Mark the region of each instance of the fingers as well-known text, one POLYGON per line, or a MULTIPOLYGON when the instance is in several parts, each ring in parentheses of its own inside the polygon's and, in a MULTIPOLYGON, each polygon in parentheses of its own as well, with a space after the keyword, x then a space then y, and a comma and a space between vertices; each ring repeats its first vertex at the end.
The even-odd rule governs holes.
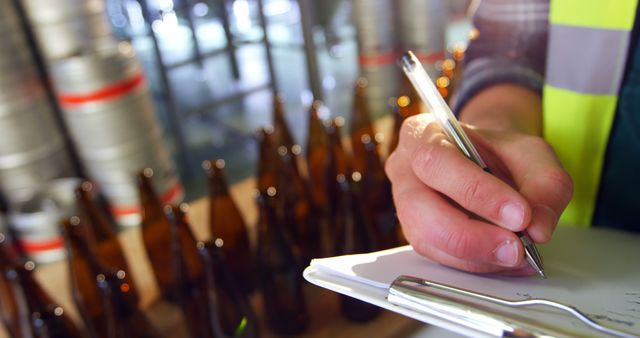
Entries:
MULTIPOLYGON (((504 157, 504 162, 510 167, 513 178, 521 194, 528 200, 532 210, 531 220, 526 231, 535 242, 542 243, 549 241, 557 223, 559 216, 567 206, 572 196, 573 187, 571 178, 561 165, 550 146, 539 138, 525 139, 528 148, 535 151, 526 152, 526 162, 516 158, 525 154, 504 157)), ((515 149, 509 150, 515 152, 515 149)))
POLYGON ((511 187, 498 178, 484 171, 477 165, 465 157, 456 146, 450 142, 437 126, 431 125, 425 129, 425 134, 429 135, 414 152, 411 161, 411 165, 414 173, 423 183, 451 198, 463 208, 506 229, 513 231, 523 230, 529 223, 531 212, 528 202, 525 198, 511 187))
POLYGON ((400 221, 407 239, 419 253, 443 264, 467 271, 527 275, 534 273, 525 261, 521 242, 513 232, 526 228, 533 240, 539 242, 550 236, 558 216, 570 198, 570 193, 548 193, 549 185, 567 186, 566 178, 550 150, 535 142, 518 144, 487 138, 487 142, 478 142, 482 149, 489 152, 489 159, 497 163, 502 162, 504 171, 510 176, 510 185, 481 170, 477 165, 470 161, 448 140, 427 113, 409 119, 403 124, 399 145, 386 162, 385 169, 392 183, 394 199, 400 221), (468 217, 464 208, 497 225, 468 217), (529 158, 524 154, 543 153, 529 158))
POLYGON ((424 185, 414 176, 408 176, 393 185, 394 193, 394 201, 397 207, 399 220, 404 225, 404 232, 408 240, 422 253, 446 252, 446 255, 431 256, 435 259, 443 263, 460 269, 485 272, 502 270, 506 268, 518 267, 523 262, 523 248, 517 236, 512 232, 482 221, 471 219, 460 210, 451 205, 437 192, 424 185))
POLYGON ((483 263, 471 261, 463 260, 448 254, 431 246, 420 246, 413 249, 421 255, 431 259, 444 265, 452 267, 461 270, 477 273, 493 273, 511 276, 528 276, 535 275, 537 272, 531 267, 529 263, 523 260, 516 268, 507 268, 497 265, 483 263))

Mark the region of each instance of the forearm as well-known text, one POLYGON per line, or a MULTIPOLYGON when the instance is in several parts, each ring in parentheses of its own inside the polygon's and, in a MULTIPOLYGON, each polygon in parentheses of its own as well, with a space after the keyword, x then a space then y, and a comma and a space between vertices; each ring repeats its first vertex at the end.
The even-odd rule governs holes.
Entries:
POLYGON ((484 129, 493 130, 516 131, 532 135, 542 136, 542 104, 540 95, 534 91, 522 86, 510 84, 500 84, 484 89, 476 95, 464 106, 459 115, 460 120, 465 123, 479 127, 484 129))

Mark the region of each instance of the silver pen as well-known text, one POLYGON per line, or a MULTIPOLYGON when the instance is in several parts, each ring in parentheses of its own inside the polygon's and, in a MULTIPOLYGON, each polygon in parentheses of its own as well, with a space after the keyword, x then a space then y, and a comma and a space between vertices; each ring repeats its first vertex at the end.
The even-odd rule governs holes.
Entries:
MULTIPOLYGON (((464 131, 431 80, 420 62, 411 51, 408 51, 400 57, 399 62, 404 72, 422 100, 429 109, 446 134, 458 147, 464 154, 467 157, 478 165, 485 171, 491 173, 491 171, 481 157, 477 150, 464 131)), ((543 278, 546 278, 543 267, 541 257, 534 243, 526 233, 520 231, 515 233, 520 239, 523 244, 527 261, 543 278)))

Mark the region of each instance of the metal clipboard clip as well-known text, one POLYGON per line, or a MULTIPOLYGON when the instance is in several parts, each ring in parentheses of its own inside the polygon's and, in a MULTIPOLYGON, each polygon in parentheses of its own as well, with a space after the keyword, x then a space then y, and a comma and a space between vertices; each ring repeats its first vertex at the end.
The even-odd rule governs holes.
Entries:
POLYGON ((411 276, 401 276, 396 278, 389 288, 387 298, 390 303, 421 313, 437 317, 466 326, 489 335, 500 337, 559 337, 568 336, 569 333, 551 332, 545 328, 544 332, 533 326, 512 319, 493 309, 470 302, 466 302, 460 298, 465 297, 471 301, 483 301, 507 307, 514 308, 537 306, 544 306, 568 312, 585 324, 601 333, 624 338, 632 338, 637 336, 628 333, 606 327, 599 324, 591 319, 575 307, 544 299, 509 300, 467 290, 411 276))

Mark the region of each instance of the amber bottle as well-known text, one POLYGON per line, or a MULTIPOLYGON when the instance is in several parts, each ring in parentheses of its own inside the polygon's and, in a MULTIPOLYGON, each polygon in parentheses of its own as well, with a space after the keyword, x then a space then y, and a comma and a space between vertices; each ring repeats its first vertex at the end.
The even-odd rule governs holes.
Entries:
POLYGON ((278 153, 280 157, 278 187, 280 192, 278 200, 279 217, 281 222, 293 241, 293 244, 300 249, 302 261, 302 265, 306 266, 311 259, 321 256, 320 247, 318 239, 319 233, 318 225, 311 202, 311 198, 309 194, 307 183, 301 176, 297 174, 293 168, 293 163, 294 159, 284 146, 278 147, 278 153))
POLYGON ((165 212, 172 223, 172 260, 170 265, 173 266, 176 285, 176 299, 183 312, 185 322, 192 338, 200 338, 215 337, 210 329, 208 323, 209 322, 205 292, 206 286, 204 266, 199 256, 195 237, 186 218, 187 204, 183 203, 178 206, 165 206, 165 212))
POLYGON ((0 318, 7 329, 10 336, 17 338, 27 338, 32 336, 28 318, 29 314, 26 304, 22 298, 18 297, 21 292, 21 286, 17 285, 16 274, 14 267, 19 264, 19 260, 14 251, 13 247, 6 234, 0 232, 0 318))
MULTIPOLYGON (((336 178, 336 183, 340 190, 340 194, 339 209, 337 210, 336 227, 342 233, 336 234, 336 253, 340 255, 364 253, 373 251, 377 249, 374 242, 374 237, 368 224, 358 199, 354 194, 351 187, 350 178, 340 174, 336 178)), ((341 310, 344 316, 353 321, 364 322, 373 319, 379 312, 379 307, 356 299, 348 296, 341 295, 341 310)), ((353 177, 356 181, 360 178, 355 171, 353 177)))
POLYGON ((79 330, 66 314, 63 308, 56 304, 37 282, 33 273, 35 266, 34 262, 28 261, 22 265, 18 265, 4 269, 4 274, 12 285, 13 291, 20 304, 24 304, 24 308, 27 315, 26 320, 28 321, 31 337, 38 338, 73 338, 86 337, 86 335, 79 330))
POLYGON ((365 151, 365 162, 368 169, 366 173, 362 174, 362 181, 359 185, 357 192, 359 198, 363 203, 365 216, 371 225, 376 236, 375 241, 378 245, 378 249, 385 249, 398 246, 398 242, 397 227, 399 223, 396 217, 391 188, 391 183, 387 177, 378 153, 375 140, 367 135, 363 135, 361 144, 365 151))
POLYGON ((353 169, 364 174, 366 170, 364 155, 365 150, 363 149, 361 139, 365 135, 375 135, 371 114, 367 104, 366 93, 368 83, 365 78, 359 78, 356 82, 354 94, 354 100, 351 118, 350 133, 353 156, 353 169))
POLYGON ((319 114, 323 104, 319 101, 315 101, 310 108, 309 117, 309 126, 306 156, 311 200, 319 238, 315 240, 317 248, 316 253, 314 258, 330 255, 327 245, 329 240, 328 231, 332 225, 330 197, 328 196, 330 179, 332 175, 330 171, 331 163, 331 149, 329 145, 330 140, 326 130, 332 126, 326 126, 331 121, 322 121, 319 114))
POLYGON ((96 277, 96 282, 105 300, 106 316, 108 321, 115 323, 114 328, 110 333, 110 337, 121 338, 128 338, 132 337, 143 338, 160 338, 161 336, 145 315, 137 307, 134 297, 129 293, 130 289, 129 285, 126 281, 124 271, 114 271, 104 274, 98 274, 96 277))
POLYGON ((275 135, 275 140, 277 145, 282 145, 286 146, 288 150, 291 150, 295 143, 292 136, 290 131, 286 122, 284 106, 285 101, 283 97, 279 95, 275 95, 273 99, 273 124, 275 135))
POLYGON ((69 263, 73 296, 88 329, 94 337, 117 338, 134 337, 158 337, 157 333, 146 317, 137 308, 137 297, 131 293, 131 288, 125 271, 109 267, 97 256, 90 237, 91 236, 88 225, 84 224, 79 217, 75 216, 63 221, 63 230, 69 253, 69 263))
POLYGON ((259 140, 259 154, 258 163, 257 184, 259 192, 266 192, 267 187, 272 187, 276 185, 277 178, 279 169, 278 165, 279 161, 276 142, 274 134, 274 129, 270 127, 266 127, 261 129, 258 136, 259 140))
MULTIPOLYGON (((91 242, 91 246, 95 248, 95 252, 100 259, 108 267, 116 269, 114 270, 130 271, 123 249, 115 231, 115 226, 101 207, 98 200, 98 193, 95 184, 89 181, 83 181, 75 190, 76 200, 78 204, 79 214, 84 223, 87 224, 87 240, 91 242)), ((129 294, 136 299, 136 304, 138 298, 136 290, 132 280, 126 275, 126 282, 130 288, 129 294)))
POLYGON ((406 118, 415 115, 417 110, 413 108, 420 105, 415 102, 408 96, 401 96, 396 99, 393 109, 393 116, 394 120, 393 133, 391 139, 389 143, 388 154, 390 154, 396 149, 399 142, 399 138, 402 124, 406 118))
POLYGON ((95 337, 108 338, 114 337, 108 333, 113 333, 115 329, 115 322, 109 322, 108 311, 104 303, 105 301, 96 282, 96 276, 104 272, 105 268, 98 263, 96 259, 96 253, 92 236, 90 229, 86 224, 81 223, 79 217, 73 217, 63 221, 63 232, 68 253, 67 257, 69 264, 69 273, 73 299, 85 323, 88 331, 95 337))
POLYGON ((153 176, 153 170, 148 167, 137 174, 137 183, 140 196, 142 219, 141 230, 144 247, 149 259, 154 274, 163 298, 169 301, 175 301, 175 283, 170 262, 172 261, 172 241, 171 232, 172 227, 163 210, 163 206, 154 189, 152 180, 153 176))
POLYGON ((287 335, 299 334, 308 327, 308 315, 302 290, 302 278, 299 257, 292 248, 291 244, 275 213, 276 203, 275 199, 277 192, 275 188, 270 187, 265 194, 261 194, 257 199, 259 210, 257 263, 260 288, 263 299, 264 310, 270 327, 276 334, 287 335))
POLYGON ((329 256, 339 255, 335 248, 336 246, 334 242, 336 236, 340 236, 341 232, 337 227, 337 212, 341 205, 340 198, 341 193, 339 187, 336 183, 336 177, 339 175, 347 176, 351 175, 352 167, 350 159, 343 146, 341 128, 343 124, 342 118, 335 118, 328 129, 330 153, 329 160, 329 172, 327 181, 328 187, 329 204, 331 212, 329 230, 325 240, 329 244, 324 246, 330 249, 329 256))
POLYGON ((225 163, 222 159, 203 162, 203 167, 208 174, 209 197, 209 224, 212 238, 221 245, 220 249, 228 262, 235 280, 239 283, 244 292, 249 293, 254 290, 256 285, 255 270, 253 254, 249 239, 248 229, 240 212, 230 193, 223 171, 225 163))
POLYGON ((319 101, 315 101, 312 105, 309 112, 308 134, 308 138, 306 154, 309 177, 311 185, 311 193, 315 205, 319 207, 326 205, 327 201, 326 191, 327 181, 327 158, 329 149, 327 135, 324 124, 319 115, 319 112, 323 104, 319 101))
POLYGON ((205 268, 206 292, 205 296, 208 306, 208 322, 215 337, 259 337, 259 331, 256 317, 246 296, 238 286, 237 280, 231 271, 222 249, 220 240, 213 240, 205 243, 199 241, 197 248, 205 268))

